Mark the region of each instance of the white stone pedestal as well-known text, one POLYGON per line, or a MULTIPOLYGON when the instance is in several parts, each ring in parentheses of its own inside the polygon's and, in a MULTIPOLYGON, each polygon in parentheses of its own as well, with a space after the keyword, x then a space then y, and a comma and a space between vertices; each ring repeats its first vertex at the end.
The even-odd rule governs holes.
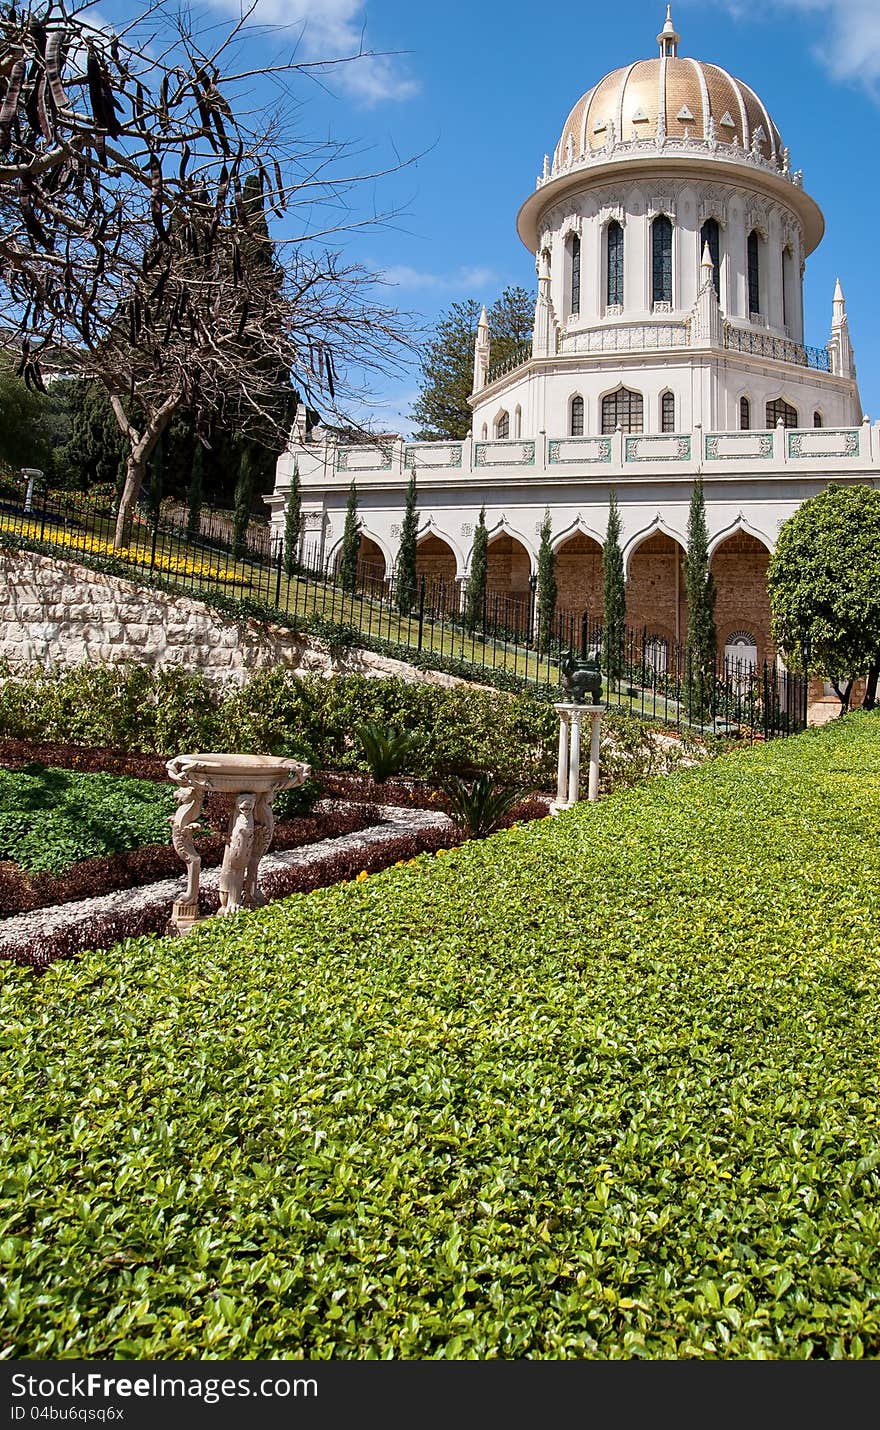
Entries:
POLYGON ((599 781, 599 759, 601 719, 605 706, 589 706, 569 704, 560 704, 553 706, 560 717, 560 725, 556 798, 549 808, 552 815, 576 805, 580 796, 581 733, 584 717, 589 715, 591 723, 589 761, 588 800, 593 803, 598 799, 599 781))

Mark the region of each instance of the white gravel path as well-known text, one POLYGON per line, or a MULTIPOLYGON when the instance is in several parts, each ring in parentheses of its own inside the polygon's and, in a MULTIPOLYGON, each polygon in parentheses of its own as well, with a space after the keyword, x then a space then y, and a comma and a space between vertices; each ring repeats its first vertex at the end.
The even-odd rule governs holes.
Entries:
MULTIPOLYGON (((38 909, 10 917, 0 922, 0 958, 27 955, 27 962, 40 962, 42 947, 64 930, 75 931, 79 948, 89 947, 89 937, 100 938, 108 921, 122 914, 165 908, 169 915, 173 901, 180 893, 186 878, 182 870, 181 876, 138 887, 125 889, 91 898, 38 909)), ((381 846, 403 835, 448 830, 453 822, 445 814, 414 808, 378 806, 376 812, 380 822, 368 828, 287 851, 269 852, 260 863, 261 879, 280 870, 301 867, 317 868, 347 851, 381 846)), ((220 873, 218 867, 203 871, 200 883, 203 891, 216 892, 220 873)))

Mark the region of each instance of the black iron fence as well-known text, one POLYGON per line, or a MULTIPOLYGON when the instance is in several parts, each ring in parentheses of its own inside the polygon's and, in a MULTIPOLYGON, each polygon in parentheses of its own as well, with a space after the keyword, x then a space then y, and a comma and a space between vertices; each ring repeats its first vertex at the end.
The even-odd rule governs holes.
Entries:
POLYGON ((26 502, 24 487, 20 499, 0 502, 0 537, 8 544, 35 545, 73 560, 80 557, 199 595, 218 593, 245 601, 244 609, 260 610, 339 645, 364 645, 391 655, 509 685, 521 683, 551 696, 559 691, 559 657, 562 650, 601 660, 607 705, 681 729, 690 728, 762 739, 793 733, 806 725, 807 681, 766 661, 719 659, 713 669, 698 668, 688 648, 648 629, 627 630, 614 651, 608 651, 602 623, 572 610, 557 610, 547 639, 540 639, 536 591, 517 594, 487 589, 473 610, 463 582, 425 575, 407 585, 374 564, 360 562, 354 587, 346 588, 336 570, 326 568, 319 543, 303 542, 294 557, 272 529, 250 531, 240 550, 210 521, 196 537, 160 514, 138 510, 126 549, 114 548, 115 514, 111 505, 86 493, 40 492, 26 502))

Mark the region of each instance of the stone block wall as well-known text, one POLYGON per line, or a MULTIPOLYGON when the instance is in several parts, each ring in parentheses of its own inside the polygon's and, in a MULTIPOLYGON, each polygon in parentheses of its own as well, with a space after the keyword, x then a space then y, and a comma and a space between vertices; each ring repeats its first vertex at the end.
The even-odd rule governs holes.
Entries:
POLYGON ((446 685, 461 683, 453 676, 418 670, 402 662, 358 650, 334 656, 324 642, 298 635, 285 628, 248 621, 237 622, 191 597, 173 595, 95 571, 73 562, 59 561, 29 552, 1 552, 0 557, 0 658, 16 666, 70 667, 84 663, 109 664, 133 661, 158 668, 180 666, 203 671, 209 677, 244 683, 253 671, 280 664, 298 674, 354 673, 378 677, 391 676, 446 685))

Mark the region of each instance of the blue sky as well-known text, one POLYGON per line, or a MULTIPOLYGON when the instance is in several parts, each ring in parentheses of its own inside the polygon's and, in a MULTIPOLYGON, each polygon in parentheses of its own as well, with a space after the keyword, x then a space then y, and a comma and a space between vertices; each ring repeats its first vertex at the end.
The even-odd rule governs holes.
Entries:
MULTIPOLYGON (((386 0, 257 0, 255 18, 271 28, 272 41, 297 46, 300 58, 312 60, 352 54, 361 46, 388 53, 322 72, 321 81, 297 78, 294 91, 302 103, 298 122, 306 132, 350 141, 362 150, 354 163, 365 170, 421 155, 399 173, 364 187, 353 197, 357 213, 401 209, 391 224, 352 231, 344 241, 349 256, 395 280, 386 297, 429 323, 454 300, 470 296, 490 303, 508 283, 534 289, 534 262, 515 234, 515 212, 533 188, 545 151, 552 152, 566 115, 578 97, 606 72, 634 59, 654 55, 666 7, 660 0, 628 0, 621 5, 563 4, 547 8, 520 0, 445 0, 442 5, 386 0)), ((826 237, 806 267, 806 341, 818 346, 828 339, 834 279, 839 275, 846 295, 864 410, 880 418, 880 171, 875 154, 880 124, 880 0, 675 0, 673 11, 684 54, 719 63, 751 84, 765 101, 826 219, 826 237)), ((376 411, 378 427, 404 428, 417 383, 415 373, 386 391, 376 411)), ((237 16, 240 0, 202 0, 205 9, 237 16)))

